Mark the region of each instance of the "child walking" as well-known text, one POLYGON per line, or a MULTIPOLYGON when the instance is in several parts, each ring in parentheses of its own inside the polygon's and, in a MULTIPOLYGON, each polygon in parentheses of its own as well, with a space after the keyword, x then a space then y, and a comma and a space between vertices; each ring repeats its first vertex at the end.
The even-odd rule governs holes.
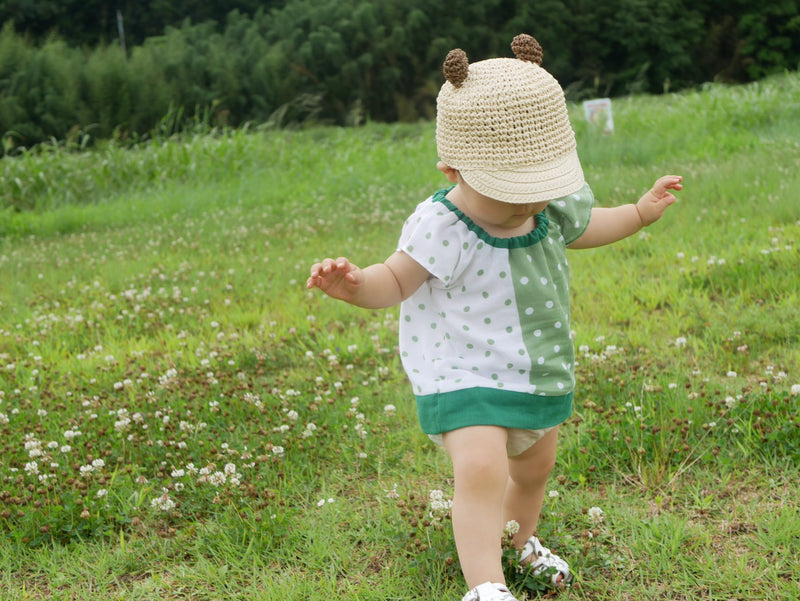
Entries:
POLYGON ((501 559, 503 525, 514 519, 520 526, 512 541, 520 551, 519 561, 539 573, 550 569, 554 586, 565 586, 573 579, 566 562, 543 546, 535 535, 548 479, 555 463, 558 428, 571 414, 575 386, 573 345, 570 334, 569 277, 566 248, 590 248, 614 243, 657 221, 676 198, 669 190, 681 190, 681 176, 663 176, 634 204, 610 208, 594 207, 593 195, 584 178, 561 86, 542 66, 542 49, 533 37, 521 34, 511 43, 516 58, 495 58, 471 64, 462 50, 451 50, 444 64, 445 82, 438 95, 436 136, 440 170, 453 185, 422 201, 404 225, 396 251, 383 262, 360 269, 346 258, 326 259, 312 266, 306 287, 318 288, 330 296, 361 307, 383 308, 401 304, 400 357, 412 385, 422 430, 445 447, 453 462, 455 488, 451 520, 459 559, 469 590, 462 601, 516 601, 505 585, 501 559))

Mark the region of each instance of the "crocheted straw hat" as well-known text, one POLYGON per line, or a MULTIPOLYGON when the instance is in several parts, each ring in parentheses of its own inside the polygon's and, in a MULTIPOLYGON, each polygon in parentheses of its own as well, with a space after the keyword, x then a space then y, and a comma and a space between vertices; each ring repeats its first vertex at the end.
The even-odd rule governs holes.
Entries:
POLYGON ((574 133, 570 125, 563 91, 557 81, 542 67, 542 48, 533 37, 523 34, 514 38, 511 46, 517 58, 496 58, 469 64, 467 56, 460 48, 449 52, 443 70, 447 80, 438 94, 436 138, 439 156, 443 162, 459 171, 466 183, 480 193, 494 199, 510 203, 527 203, 553 200, 578 191, 584 186, 584 177, 577 153, 574 133))

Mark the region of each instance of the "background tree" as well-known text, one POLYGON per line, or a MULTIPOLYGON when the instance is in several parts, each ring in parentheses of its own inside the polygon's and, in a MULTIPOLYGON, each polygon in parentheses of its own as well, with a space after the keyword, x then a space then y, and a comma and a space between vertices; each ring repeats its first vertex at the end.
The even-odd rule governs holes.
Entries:
POLYGON ((544 46, 544 66, 559 79, 571 101, 591 96, 675 91, 708 81, 747 82, 784 69, 796 69, 800 61, 800 0, 778 0, 757 5, 746 0, 483 0, 447 4, 422 0, 234 0, 230 1, 170 0, 0 0, 0 132, 9 148, 87 132, 93 136, 126 138, 158 130, 172 132, 199 120, 208 125, 239 125, 250 122, 284 125, 310 121, 353 126, 367 119, 386 121, 433 118, 437 91, 442 83, 441 62, 451 48, 462 47, 473 62, 492 56, 510 56, 509 41, 519 32, 533 33, 544 46), (117 40, 116 10, 124 16, 127 50, 123 53, 117 40))

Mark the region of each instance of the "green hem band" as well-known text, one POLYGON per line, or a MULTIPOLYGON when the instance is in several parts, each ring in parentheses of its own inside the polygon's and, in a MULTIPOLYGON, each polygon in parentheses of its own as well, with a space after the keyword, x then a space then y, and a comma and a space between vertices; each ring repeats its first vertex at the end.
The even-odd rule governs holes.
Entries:
POLYGON ((416 396, 418 416, 421 428, 427 434, 438 434, 468 426, 481 425, 493 425, 510 428, 531 429, 540 429, 552 427, 562 423, 571 416, 574 392, 559 396, 542 396, 528 393, 488 388, 472 388, 456 391, 416 396))

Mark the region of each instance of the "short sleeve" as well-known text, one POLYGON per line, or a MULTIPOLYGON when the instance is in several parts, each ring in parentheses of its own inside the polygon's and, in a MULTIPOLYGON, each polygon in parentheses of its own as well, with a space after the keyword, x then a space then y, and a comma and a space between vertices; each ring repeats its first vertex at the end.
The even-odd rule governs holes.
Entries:
POLYGON ((459 220, 457 215, 441 202, 436 202, 432 197, 420 204, 404 224, 398 244, 397 250, 407 254, 446 286, 455 279, 460 271, 464 250, 469 247, 465 239, 467 229, 459 220))
POLYGON ((569 245, 582 236, 588 226, 591 217, 591 213, 594 203, 594 197, 589 185, 585 184, 582 189, 574 193, 550 202, 546 210, 547 215, 551 222, 557 225, 560 229, 565 241, 565 245, 569 245))

